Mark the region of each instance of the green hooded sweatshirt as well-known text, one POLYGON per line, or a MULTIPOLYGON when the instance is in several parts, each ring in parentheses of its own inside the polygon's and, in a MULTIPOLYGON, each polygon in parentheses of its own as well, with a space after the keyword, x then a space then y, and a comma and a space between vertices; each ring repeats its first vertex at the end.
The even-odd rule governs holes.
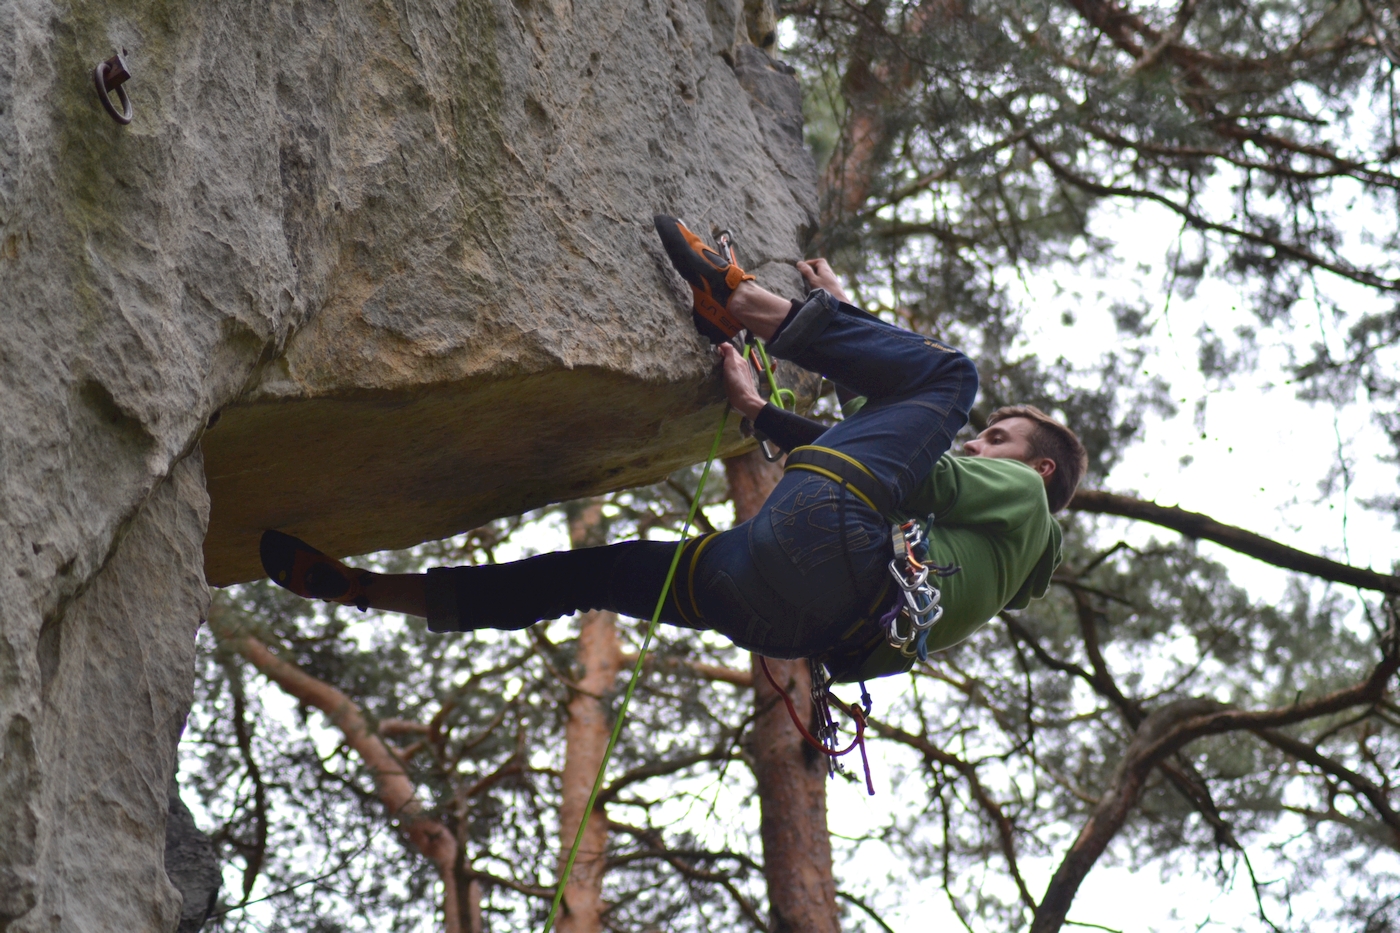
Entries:
MULTIPOLYGON (((944 614, 929 634, 928 649, 935 652, 964 640, 1004 608, 1019 609, 1045 594, 1052 575, 1061 558, 1062 532, 1049 510, 1042 478, 1031 467, 1014 460, 944 454, 928 477, 900 504, 900 512, 911 518, 928 519, 928 555, 936 565, 956 565, 962 569, 949 577, 929 578, 940 590, 944 614)), ((883 642, 847 680, 865 680, 909 670, 915 661, 883 642)))

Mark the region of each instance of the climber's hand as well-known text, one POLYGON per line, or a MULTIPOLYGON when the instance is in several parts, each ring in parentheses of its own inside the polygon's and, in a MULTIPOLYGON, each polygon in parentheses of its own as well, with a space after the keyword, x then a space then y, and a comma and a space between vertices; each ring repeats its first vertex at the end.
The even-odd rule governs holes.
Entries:
POLYGON ((842 302, 850 303, 836 276, 825 258, 817 258, 809 261, 797 261, 796 267, 806 280, 810 287, 823 289, 842 302))
POLYGON ((733 408, 752 421, 764 407, 765 401, 757 390, 754 373, 749 363, 732 344, 724 343, 718 346, 727 396, 733 408))

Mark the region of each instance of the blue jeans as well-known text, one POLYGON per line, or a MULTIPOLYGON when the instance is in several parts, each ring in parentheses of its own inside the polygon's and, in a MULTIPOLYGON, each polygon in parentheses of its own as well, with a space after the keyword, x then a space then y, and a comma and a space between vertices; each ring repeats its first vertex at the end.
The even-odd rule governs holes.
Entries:
MULTIPOLYGON (((812 657, 837 645, 875 607, 891 554, 888 520, 833 481, 812 472, 790 471, 780 482, 755 516, 732 529, 688 542, 661 617, 670 624, 720 631, 738 645, 777 658, 812 657)), ((772 354, 819 373, 869 398, 864 408, 824 433, 817 443, 859 460, 890 492, 892 502, 902 502, 931 471, 966 422, 979 385, 975 367, 965 355, 941 342, 896 328, 817 289, 768 346, 772 354)), ((545 555, 506 565, 440 569, 429 572, 429 625, 439 631, 483 627, 516 628, 583 609, 608 609, 642 619, 651 617, 674 552, 675 543, 639 541, 545 555)))

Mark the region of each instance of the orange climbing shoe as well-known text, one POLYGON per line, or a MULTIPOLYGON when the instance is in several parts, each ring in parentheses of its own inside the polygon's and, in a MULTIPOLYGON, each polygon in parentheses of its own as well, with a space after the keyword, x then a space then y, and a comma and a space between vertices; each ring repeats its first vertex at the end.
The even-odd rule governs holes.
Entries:
POLYGON ((370 572, 350 568, 297 538, 274 530, 266 530, 260 540, 260 556, 264 569, 273 582, 304 598, 316 598, 355 606, 362 611, 368 610, 367 588, 374 575, 370 572))
POLYGON ((654 224, 672 264, 691 287, 694 294, 694 312, 697 329, 715 344, 723 343, 744 328, 726 308, 739 283, 754 280, 754 276, 746 273, 735 263, 728 262, 676 219, 667 215, 656 214, 654 224))

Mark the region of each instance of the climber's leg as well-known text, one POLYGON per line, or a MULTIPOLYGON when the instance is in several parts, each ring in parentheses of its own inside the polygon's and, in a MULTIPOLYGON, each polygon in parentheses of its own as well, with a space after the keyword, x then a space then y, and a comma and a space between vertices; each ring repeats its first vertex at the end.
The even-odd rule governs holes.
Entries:
MULTIPOLYGON (((971 361, 950 346, 887 324, 818 288, 803 303, 787 302, 751 283, 739 284, 728 307, 741 322, 760 333, 786 307, 781 323, 769 333, 768 350, 868 397, 864 409, 825 432, 815 444, 837 451, 861 463, 887 488, 891 503, 900 503, 926 479, 966 421, 977 390, 977 373, 971 361)), ((813 630, 869 614, 887 580, 883 567, 890 555, 885 518, 830 479, 812 472, 794 471, 785 474, 749 527, 752 565, 782 601, 795 607, 813 630)), ((816 271, 830 272, 823 262, 802 269, 810 284, 825 285, 816 271)))
MULTIPOLYGON (((425 574, 382 575, 344 565, 290 536, 268 531, 262 553, 271 579, 303 596, 426 617, 430 630, 444 632, 486 628, 512 630, 590 609, 604 609, 643 620, 652 617, 677 548, 674 542, 638 541, 545 554, 515 562, 431 569, 425 574), (318 586, 306 587, 305 575, 282 574, 278 553, 316 562, 318 586)), ((854 606, 845 577, 828 573, 809 580, 801 570, 778 566, 783 591, 800 594, 796 598, 780 595, 755 556, 767 532, 748 521, 731 530, 687 541, 659 620, 683 627, 718 631, 743 647, 774 657, 806 657, 830 647, 864 606, 854 606)), ((862 571, 877 578, 885 558, 883 549, 869 547, 885 530, 879 516, 861 517, 854 509, 846 519, 847 535, 862 571)), ((804 559, 817 565, 838 554, 831 537, 802 546, 804 559)))
MULTIPOLYGON (((654 612, 677 547, 673 542, 635 541, 606 546, 551 553, 510 563, 431 569, 426 575, 426 616, 433 631, 524 628, 536 622, 591 609, 611 610, 630 617, 648 620, 654 612)), ((828 581, 802 581, 804 601, 784 600, 761 574, 753 556, 751 522, 730 530, 687 541, 659 620, 682 627, 718 631, 743 647, 775 657, 804 657, 823 650, 839 638, 838 624, 849 627, 850 613, 832 612, 832 595, 841 595, 828 581)), ((879 519, 870 524, 852 520, 851 531, 881 532, 879 519)), ((883 553, 873 560, 879 566, 883 553)))
MULTIPOLYGON (((697 329, 715 344, 724 342, 746 327, 766 339, 767 334, 761 322, 739 319, 731 312, 730 304, 736 290, 745 283, 753 283, 754 277, 735 264, 727 261, 675 218, 659 214, 654 217, 656 229, 672 264, 691 287, 694 298, 693 312, 697 329)), ((770 326, 776 327, 790 307, 787 301, 778 299, 782 306, 770 326)))
POLYGON ((419 573, 397 574, 377 574, 371 574, 365 589, 370 608, 420 617, 427 617, 426 574, 419 573))
MULTIPOLYGON (((767 348, 775 356, 790 360, 869 399, 857 415, 840 422, 820 437, 819 445, 843 452, 862 463, 888 488, 893 502, 902 502, 928 475, 965 423, 978 389, 976 368, 965 355, 940 341, 892 326, 818 288, 791 311, 767 348)), ((747 302, 760 291, 756 285, 744 284, 730 305, 744 318, 747 302)))

